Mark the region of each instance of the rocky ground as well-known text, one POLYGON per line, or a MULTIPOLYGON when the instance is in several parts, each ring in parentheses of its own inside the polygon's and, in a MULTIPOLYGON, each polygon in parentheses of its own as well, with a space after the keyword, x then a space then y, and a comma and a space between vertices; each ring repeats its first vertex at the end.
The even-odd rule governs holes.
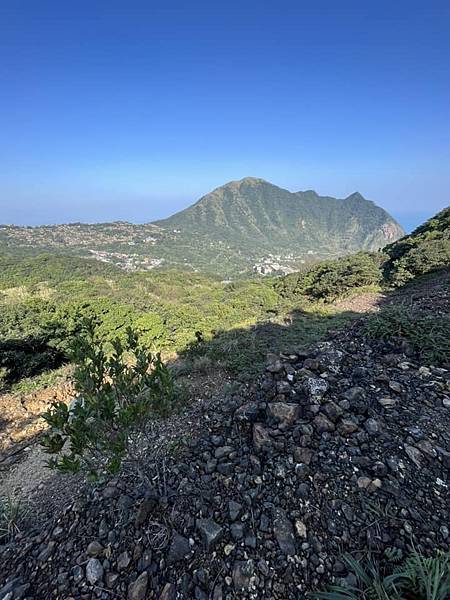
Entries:
MULTIPOLYGON (((283 600, 306 597, 306 592, 323 586, 333 580, 353 581, 342 561, 342 552, 371 552, 381 560, 407 554, 412 544, 427 555, 437 549, 450 550, 450 371, 422 364, 402 340, 383 342, 366 339, 361 322, 356 324, 310 349, 292 348, 280 356, 269 356, 266 370, 260 378, 220 397, 197 404, 187 426, 173 420, 171 437, 163 453, 148 457, 147 468, 155 483, 151 489, 139 483, 127 469, 123 476, 101 487, 90 488, 73 500, 68 494, 65 509, 58 511, 43 527, 31 526, 0 548, 0 599, 35 598, 87 599, 96 598, 161 599, 255 598, 283 600)), ((165 432, 155 430, 155 445, 165 432)), ((421 294, 420 301, 428 302, 429 296, 421 294)))

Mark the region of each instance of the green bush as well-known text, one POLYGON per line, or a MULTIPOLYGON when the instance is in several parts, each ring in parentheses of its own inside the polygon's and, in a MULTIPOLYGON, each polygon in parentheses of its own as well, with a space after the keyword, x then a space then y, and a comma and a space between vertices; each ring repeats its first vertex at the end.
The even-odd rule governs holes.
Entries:
MULTIPOLYGON (((117 473, 135 435, 139 436, 146 429, 149 419, 157 415, 168 416, 180 398, 172 376, 157 354, 152 354, 141 346, 138 336, 131 329, 127 329, 127 340, 125 344, 118 338, 112 342, 113 352, 107 355, 95 332, 95 327, 92 323, 86 325, 86 336, 79 339, 74 351, 74 360, 77 365, 74 375, 77 400, 70 406, 57 401, 44 416, 50 430, 44 437, 42 444, 47 453, 54 455, 48 465, 63 472, 76 472, 83 468, 94 478, 104 473, 117 473)), ((137 472, 142 468, 136 463, 137 472)))
POLYGON ((288 298, 303 295, 315 300, 331 301, 350 292, 351 290, 367 286, 379 286, 382 280, 381 266, 384 259, 382 254, 363 252, 333 260, 321 262, 305 273, 286 276, 279 281, 275 283, 275 287, 282 297, 288 298))
POLYGON ((431 219, 415 230, 411 234, 388 246, 384 250, 389 258, 385 265, 385 275, 388 282, 396 286, 401 286, 415 277, 437 269, 450 266, 450 208, 446 208, 431 219))
POLYGON ((3 306, 0 315, 0 381, 6 386, 25 377, 30 377, 49 369, 55 368, 61 365, 64 360, 64 353, 60 345, 62 332, 58 326, 55 305, 47 301, 33 299, 21 304, 3 306))

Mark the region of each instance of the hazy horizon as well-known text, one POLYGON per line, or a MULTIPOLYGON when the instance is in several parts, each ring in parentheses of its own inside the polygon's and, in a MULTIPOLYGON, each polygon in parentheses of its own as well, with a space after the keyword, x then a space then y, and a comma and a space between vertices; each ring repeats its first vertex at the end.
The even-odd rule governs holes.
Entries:
POLYGON ((22 225, 125 220, 132 222, 147 222, 170 216, 225 182, 254 174, 289 190, 314 189, 321 195, 345 197, 357 190, 387 211, 408 231, 449 204, 450 174, 450 5, 434 0, 426 4, 414 1, 362 3, 351 0, 312 3, 287 1, 263 7, 254 0, 239 3, 173 2, 168 8, 149 1, 60 3, 53 0, 30 3, 4 0, 0 6, 0 222, 22 225))
MULTIPOLYGON (((212 188, 197 198, 186 201, 183 199, 174 198, 169 204, 170 208, 164 209, 158 205, 158 213, 154 216, 150 215, 146 217, 139 218, 137 211, 141 211, 146 207, 140 206, 138 202, 134 207, 128 204, 124 212, 117 215, 112 214, 108 217, 109 208, 104 206, 104 218, 100 218, 93 220, 90 217, 93 211, 89 211, 88 218, 76 218, 76 211, 73 218, 62 220, 57 218, 52 209, 53 214, 49 216, 49 220, 45 221, 25 217, 22 221, 20 215, 18 221, 4 222, 0 220, 0 225, 11 225, 27 227, 36 227, 50 225, 72 224, 76 223, 91 224, 114 222, 127 222, 135 224, 144 224, 163 219, 172 215, 176 212, 183 210, 198 201, 201 197, 214 189, 212 188)), ((395 211, 390 211, 386 209, 402 227, 407 234, 429 218, 433 216, 434 212, 424 211, 414 214, 396 216, 395 211)), ((317 192, 320 196, 333 196, 333 192, 318 192, 316 188, 305 188, 304 190, 296 189, 290 189, 291 192, 304 191, 307 189, 312 189, 317 192)), ((364 193, 359 190, 353 190, 351 193, 358 191, 368 200, 371 200, 383 208, 382 204, 371 198, 367 197, 364 193)), ((287 187, 271 181, 271 183, 281 188, 288 189, 287 187)), ((336 197, 343 199, 349 195, 336 197)), ((146 203, 146 199, 142 199, 142 203, 146 203)))

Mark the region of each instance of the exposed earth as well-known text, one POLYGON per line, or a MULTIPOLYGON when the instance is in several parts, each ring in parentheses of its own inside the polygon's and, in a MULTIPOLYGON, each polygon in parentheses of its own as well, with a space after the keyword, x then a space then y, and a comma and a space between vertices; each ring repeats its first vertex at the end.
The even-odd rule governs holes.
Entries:
MULTIPOLYGON (((0 547, 0 599, 35 598, 87 599, 91 598, 170 599, 246 598, 277 599, 301 598, 333 581, 354 582, 342 561, 342 552, 361 553, 371 551, 381 562, 408 554, 412 546, 427 555, 438 549, 450 551, 450 371, 422 363, 405 340, 380 341, 366 337, 364 317, 311 348, 288 348, 281 356, 269 355, 265 372, 249 384, 227 387, 222 373, 217 383, 214 374, 197 383, 194 403, 182 414, 156 424, 144 465, 153 483, 150 488, 137 480, 128 466, 119 478, 96 487, 55 474, 31 491, 31 507, 22 531, 0 547), (62 504, 48 503, 49 491, 67 482, 62 504)), ((413 286, 387 299, 375 295, 360 312, 367 312, 386 302, 431 308, 436 314, 448 312, 450 294, 447 278, 436 278, 422 286, 413 286)), ((23 469, 29 458, 8 471, 7 478, 23 469)))

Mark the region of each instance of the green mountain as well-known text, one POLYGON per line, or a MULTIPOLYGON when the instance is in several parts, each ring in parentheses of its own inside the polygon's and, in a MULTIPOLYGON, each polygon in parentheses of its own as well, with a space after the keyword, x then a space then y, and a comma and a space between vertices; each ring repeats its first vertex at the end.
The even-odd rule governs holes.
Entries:
POLYGON ((361 250, 376 250, 404 235, 403 230, 388 213, 357 192, 344 199, 320 196, 314 191, 292 193, 261 179, 246 178, 239 181, 233 181, 212 191, 192 206, 164 220, 154 222, 158 226, 181 236, 209 240, 215 245, 221 243, 231 250, 244 252, 249 259, 256 260, 270 253, 284 262, 288 259, 328 258, 361 250))
POLYGON ((376 250, 396 240, 405 233, 388 213, 356 192, 345 199, 320 196, 314 191, 292 193, 261 179, 246 178, 220 187, 205 196, 192 206, 164 220, 145 224, 133 224, 122 222, 94 224, 71 224, 35 227, 23 227, 0 225, 0 253, 25 256, 43 253, 66 254, 95 259, 132 271, 143 271, 152 269, 195 271, 227 278, 244 277, 254 272, 265 274, 280 274, 303 270, 312 263, 363 250, 376 250))

